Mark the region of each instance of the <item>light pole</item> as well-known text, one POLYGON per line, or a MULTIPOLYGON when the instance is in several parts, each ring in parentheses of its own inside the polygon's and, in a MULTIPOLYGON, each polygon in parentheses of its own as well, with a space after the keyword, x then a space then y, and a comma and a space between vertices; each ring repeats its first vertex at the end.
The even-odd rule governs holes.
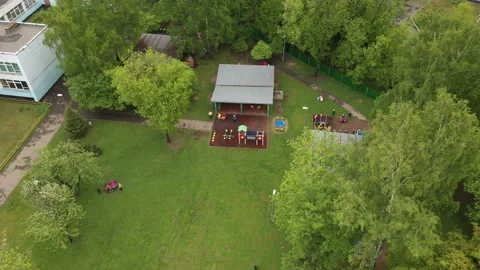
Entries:
POLYGON ((305 110, 304 123, 304 127, 306 127, 307 113, 308 109, 309 108, 305 106, 301 108, 304 110, 305 110))

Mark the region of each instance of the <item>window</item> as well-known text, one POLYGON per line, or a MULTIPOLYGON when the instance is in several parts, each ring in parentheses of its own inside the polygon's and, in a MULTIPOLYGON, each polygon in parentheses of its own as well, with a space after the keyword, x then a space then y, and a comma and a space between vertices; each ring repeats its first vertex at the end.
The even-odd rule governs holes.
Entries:
POLYGON ((36 0, 23 0, 24 3, 27 9, 31 7, 32 5, 36 3, 36 0))
POLYGON ((13 80, 4 79, 0 79, 0 84, 1 84, 3 88, 7 88, 20 90, 24 90, 28 91, 29 89, 27 82, 23 81, 13 80))
POLYGON ((18 65, 19 64, 14 63, 4 62, 0 62, 0 72, 13 73, 21 73, 21 71, 18 65))
POLYGON ((15 19, 24 12, 24 8, 23 7, 20 2, 20 4, 16 6, 6 14, 7 18, 11 21, 13 21, 15 19))

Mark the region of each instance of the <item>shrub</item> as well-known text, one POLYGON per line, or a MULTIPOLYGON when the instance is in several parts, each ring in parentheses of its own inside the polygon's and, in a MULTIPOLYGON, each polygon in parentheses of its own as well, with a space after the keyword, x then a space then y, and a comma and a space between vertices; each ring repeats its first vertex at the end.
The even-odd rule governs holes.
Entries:
POLYGON ((234 51, 239 52, 244 52, 248 50, 248 45, 244 39, 237 39, 232 45, 234 51))
POLYGON ((261 60, 270 59, 272 56, 272 50, 270 46, 266 43, 263 41, 259 41, 255 47, 251 50, 251 55, 254 60, 261 60))
POLYGON ((103 150, 99 147, 93 144, 86 144, 81 141, 77 141, 77 142, 82 149, 88 152, 89 152, 93 153, 96 157, 100 156, 103 154, 103 150))
POLYGON ((78 139, 83 137, 87 134, 88 130, 88 125, 87 120, 82 117, 77 111, 68 106, 65 113, 65 130, 70 138, 73 139, 78 139))

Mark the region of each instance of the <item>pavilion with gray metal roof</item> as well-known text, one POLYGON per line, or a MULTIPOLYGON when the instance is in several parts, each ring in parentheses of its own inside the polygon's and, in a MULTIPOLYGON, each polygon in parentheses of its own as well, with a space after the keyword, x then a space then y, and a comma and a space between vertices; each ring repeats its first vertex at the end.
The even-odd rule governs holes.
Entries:
POLYGON ((267 116, 269 112, 269 107, 273 104, 274 84, 274 66, 246 65, 221 64, 220 63, 216 81, 216 85, 211 100, 215 105, 215 113, 220 108, 222 103, 236 104, 240 104, 240 114, 243 114, 243 104, 258 105, 267 105, 267 116))

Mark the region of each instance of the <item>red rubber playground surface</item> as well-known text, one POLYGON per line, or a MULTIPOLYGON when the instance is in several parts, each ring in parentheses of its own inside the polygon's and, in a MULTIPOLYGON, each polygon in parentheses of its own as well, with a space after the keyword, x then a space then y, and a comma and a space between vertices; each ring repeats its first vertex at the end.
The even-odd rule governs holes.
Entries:
POLYGON ((267 149, 268 143, 268 116, 242 115, 237 115, 237 121, 233 123, 233 115, 227 114, 226 120, 215 119, 213 126, 212 132, 210 138, 210 146, 225 147, 245 148, 254 149, 267 149), (246 125, 248 130, 264 131, 263 146, 261 141, 259 140, 257 145, 255 140, 247 140, 246 145, 243 140, 239 145, 238 128, 241 125, 246 125), (225 130, 227 130, 227 134, 230 134, 230 128, 232 131, 232 136, 224 138, 225 130), (212 142, 212 137, 215 132, 215 138, 212 142))

